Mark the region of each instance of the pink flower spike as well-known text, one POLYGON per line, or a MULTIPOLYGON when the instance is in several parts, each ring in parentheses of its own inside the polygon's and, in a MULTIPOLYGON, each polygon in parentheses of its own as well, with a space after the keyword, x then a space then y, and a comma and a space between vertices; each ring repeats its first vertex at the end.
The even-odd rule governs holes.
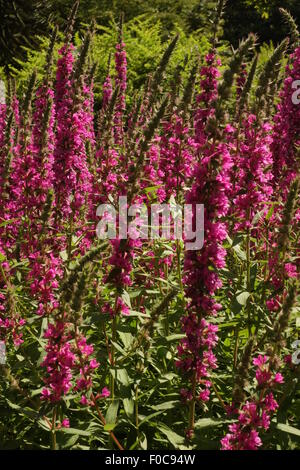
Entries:
POLYGON ((97 359, 92 359, 90 362, 90 368, 94 369, 98 368, 100 364, 95 360, 97 359))
POLYGON ((45 399, 49 399, 51 395, 50 391, 46 388, 44 388, 41 393, 41 400, 45 399))
POLYGON ((108 387, 104 387, 102 390, 100 397, 102 398, 106 398, 110 396, 110 391, 106 388, 108 387))
POLYGON ((253 365, 257 365, 256 366, 261 368, 268 360, 268 357, 267 356, 263 356, 259 355, 258 357, 253 359, 253 365))
POLYGON ((85 406, 89 405, 88 404, 88 401, 85 395, 82 395, 80 402, 80 404, 84 405, 85 406))
POLYGON ((281 373, 276 373, 274 378, 274 382, 277 383, 281 384, 284 383, 284 379, 281 373))

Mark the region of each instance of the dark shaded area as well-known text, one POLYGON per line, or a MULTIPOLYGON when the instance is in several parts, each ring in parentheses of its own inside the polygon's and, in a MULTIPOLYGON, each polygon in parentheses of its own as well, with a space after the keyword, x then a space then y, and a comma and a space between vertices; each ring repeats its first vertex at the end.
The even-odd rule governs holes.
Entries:
POLYGON ((49 20, 53 9, 53 5, 52 1, 42 0, 0 0, 0 65, 5 67, 9 64, 14 64, 16 58, 24 58, 24 51, 22 46, 36 47, 35 36, 38 34, 43 34, 48 31, 49 20))
POLYGON ((247 6, 245 1, 241 0, 228 0, 225 12, 224 38, 236 47, 241 39, 249 34, 249 32, 253 32, 258 35, 260 43, 272 41, 276 44, 283 40, 289 33, 288 28, 284 22, 278 8, 284 8, 290 12, 295 19, 298 25, 300 24, 300 0, 273 1, 270 10, 268 18, 263 18, 260 12, 253 7, 247 6))

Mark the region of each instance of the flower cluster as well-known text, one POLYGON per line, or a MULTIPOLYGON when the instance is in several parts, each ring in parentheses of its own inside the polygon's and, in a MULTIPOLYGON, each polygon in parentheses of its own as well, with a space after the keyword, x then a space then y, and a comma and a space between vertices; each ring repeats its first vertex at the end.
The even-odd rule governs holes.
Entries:
POLYGON ((273 193, 272 180, 273 176, 271 171, 273 159, 270 147, 272 143, 271 126, 267 123, 262 124, 258 123, 256 115, 248 115, 243 126, 243 138, 240 144, 240 149, 238 165, 239 169, 234 189, 234 215, 238 221, 235 225, 235 231, 241 231, 251 228, 251 224, 254 216, 258 211, 267 210, 266 201, 269 201, 273 193))
POLYGON ((221 246, 227 235, 226 226, 222 220, 229 208, 228 194, 231 188, 229 175, 232 164, 231 157, 226 144, 221 143, 217 145, 211 142, 204 126, 213 113, 212 101, 217 99, 217 83, 218 71, 214 65, 214 54, 206 57, 209 66, 203 68, 201 72, 205 77, 202 82, 203 91, 198 97, 197 102, 207 103, 208 109, 201 109, 196 111, 195 124, 195 139, 198 149, 198 153, 202 155, 201 161, 194 166, 192 189, 187 193, 186 202, 192 205, 194 211, 197 204, 204 204, 204 245, 201 250, 187 251, 185 256, 183 280, 187 297, 191 299, 188 308, 188 314, 182 318, 182 329, 187 336, 181 341, 178 350, 179 360, 175 364, 189 376, 193 383, 204 384, 199 394, 200 399, 207 401, 209 397, 209 371, 216 368, 216 359, 213 350, 217 342, 217 326, 209 323, 207 319, 215 316, 222 307, 214 298, 214 294, 223 285, 217 271, 225 267, 226 250, 221 246))
POLYGON ((124 112, 126 108, 125 98, 125 94, 127 86, 127 63, 125 47, 125 44, 122 40, 117 44, 116 49, 115 57, 116 63, 116 69, 117 75, 115 84, 119 91, 114 117, 114 136, 116 145, 122 145, 123 141, 123 118, 124 112))
POLYGON ((272 373, 270 365, 270 361, 268 357, 259 355, 258 357, 253 359, 253 365, 257 367, 255 374, 257 385, 257 398, 252 401, 247 401, 240 410, 234 408, 230 411, 232 415, 238 415, 238 422, 234 423, 229 426, 229 433, 221 440, 222 450, 256 450, 263 444, 259 432, 268 430, 270 426, 270 421, 272 414, 277 410, 278 405, 271 391, 277 384, 282 384, 284 380, 280 372, 272 373))
MULTIPOLYGON (((162 94, 169 59, 177 39, 171 42, 153 76, 135 98, 128 96, 126 48, 121 33, 115 52, 114 70, 108 70, 102 86, 102 100, 94 102, 94 82, 89 49, 91 33, 80 49, 72 44, 72 33, 68 30, 66 41, 59 51, 54 81, 50 49, 46 78, 33 74, 25 97, 19 101, 12 86, 6 104, 0 104, 0 336, 13 356, 15 346, 28 355, 25 370, 40 356, 40 345, 44 349, 40 366, 35 375, 43 385, 41 395, 43 413, 52 412, 52 421, 45 415, 55 447, 55 431, 71 425, 63 415, 63 402, 73 396, 76 406, 91 407, 116 445, 122 447, 111 429, 102 412, 102 400, 112 395, 112 415, 117 402, 126 409, 121 418, 132 414, 132 402, 145 396, 138 389, 145 384, 137 376, 143 369, 147 378, 162 362, 164 368, 175 362, 181 397, 190 415, 185 437, 193 438, 197 413, 211 407, 212 417, 225 408, 233 419, 221 443, 224 450, 255 450, 263 446, 263 438, 277 409, 276 388, 283 383, 281 355, 296 295, 294 282, 298 276, 299 257, 297 252, 299 212, 297 208, 299 183, 297 178, 300 126, 299 107, 292 101, 293 85, 300 72, 300 47, 290 56, 278 106, 272 115, 271 97, 251 101, 251 73, 247 74, 245 41, 235 53, 221 81, 221 64, 215 48, 207 54, 199 71, 194 66, 186 84, 175 77, 172 90, 162 94), (175 217, 171 223, 169 240, 140 238, 142 216, 128 215, 127 232, 118 238, 121 221, 118 217, 115 240, 101 241, 97 238, 98 205, 109 203, 117 210, 121 196, 127 197, 127 208, 143 204, 149 217, 153 204, 169 203, 177 208, 182 202, 191 209, 182 243, 174 234, 175 217), (232 375, 226 370, 224 382, 215 380, 223 362, 217 359, 219 350, 226 350, 225 361, 232 352, 232 375), (203 246, 190 251, 188 245, 197 239, 199 204, 203 209, 203 246), (127 378, 126 373, 132 364, 133 352, 139 357, 127 378), (124 390, 128 399, 121 401, 116 395, 124 390), (181 330, 179 344, 171 343, 181 330), (129 389, 134 379, 135 399, 129 389), (233 399, 228 393, 233 378, 233 399), (246 333, 248 341, 241 355, 246 333), (170 339, 170 350, 163 356, 170 339), (217 400, 209 400, 214 392, 217 400), (152 342, 159 335, 160 342, 152 342), (227 338, 223 345, 219 338, 227 338)), ((259 79, 260 87, 274 85, 272 76, 266 78, 269 62, 259 79)), ((31 393, 29 379, 21 381, 22 400, 31 393)), ((111 222, 114 217, 108 210, 102 220, 111 222)), ((132 445, 142 445, 141 436, 136 440, 133 432, 132 445)), ((294 366, 286 355, 290 374, 294 366)), ((20 362, 12 360, 12 369, 20 362)))
POLYGON ((300 47, 298 47, 291 56, 291 63, 288 64, 286 70, 286 76, 283 89, 280 94, 281 101, 278 105, 277 113, 274 119, 274 129, 272 150, 274 161, 273 165, 274 183, 274 187, 277 195, 284 198, 292 181, 293 181, 299 172, 299 164, 295 156, 295 149, 300 146, 299 132, 300 106, 293 101, 293 94, 295 90, 292 85, 300 78, 300 47))
POLYGON ((71 325, 63 321, 58 320, 55 324, 50 323, 44 335, 48 342, 45 349, 47 354, 42 363, 41 366, 45 368, 47 372, 47 376, 44 380, 46 385, 42 391, 42 399, 56 403, 72 389, 76 392, 85 393, 91 389, 92 385, 92 377, 93 371, 99 367, 99 363, 94 359, 90 358, 94 351, 93 346, 88 344, 86 338, 81 335, 74 340, 74 335, 71 329, 71 325), (75 381, 75 374, 77 377, 75 381))

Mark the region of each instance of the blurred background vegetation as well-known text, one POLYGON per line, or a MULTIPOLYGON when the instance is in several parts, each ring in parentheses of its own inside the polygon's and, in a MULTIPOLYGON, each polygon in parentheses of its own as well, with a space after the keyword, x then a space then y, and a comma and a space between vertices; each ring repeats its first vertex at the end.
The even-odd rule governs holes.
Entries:
MULTIPOLYGON (((80 44, 87 26, 95 19, 97 25, 93 48, 93 60, 97 63, 96 96, 101 93, 101 84, 106 74, 109 54, 114 52, 113 46, 117 39, 118 23, 120 12, 124 12, 125 18, 124 32, 129 66, 128 99, 132 99, 133 91, 143 85, 149 73, 153 72, 169 39, 176 33, 180 34, 179 44, 172 58, 169 69, 169 81, 175 76, 181 64, 186 63, 191 64, 193 55, 203 56, 209 50, 209 41, 212 31, 217 1, 201 0, 81 0, 75 26, 77 44, 80 44)), ((54 24, 58 24, 63 40, 63 29, 75 0, 0 0, 1 33, 0 38, 0 77, 4 78, 7 74, 16 75, 19 91, 25 89, 30 75, 35 68, 42 76, 50 32, 54 24)), ((240 40, 253 31, 258 37, 258 43, 262 48, 261 60, 267 60, 274 48, 288 33, 288 29, 279 12, 280 7, 289 10, 299 25, 300 21, 300 0, 227 0, 222 28, 219 34, 220 39, 219 52, 225 64, 229 53, 228 42, 236 49, 240 40)), ((184 66, 184 73, 189 73, 189 66, 184 66)))
MULTIPOLYGON (((126 21, 128 22, 141 15, 151 18, 152 22, 159 21, 161 25, 161 36, 164 41, 170 33, 180 27, 186 36, 199 31, 206 35, 211 28, 212 20, 212 15, 216 2, 207 0, 81 0, 76 25, 78 31, 84 23, 89 23, 93 17, 98 24, 107 27, 118 18, 120 11, 124 12, 126 21)), ((6 67, 15 62, 16 58, 24 57, 24 46, 38 47, 39 42, 36 41, 36 35, 47 34, 52 24, 57 23, 62 29, 68 16, 74 0, 0 0, 1 33, 0 42, 0 65, 6 67)), ((224 19, 224 30, 223 39, 228 41, 236 47, 240 39, 245 36, 251 31, 257 34, 261 42, 270 41, 277 43, 282 40, 287 31, 280 16, 279 7, 287 8, 299 24, 300 18, 300 0, 227 0, 224 19)))

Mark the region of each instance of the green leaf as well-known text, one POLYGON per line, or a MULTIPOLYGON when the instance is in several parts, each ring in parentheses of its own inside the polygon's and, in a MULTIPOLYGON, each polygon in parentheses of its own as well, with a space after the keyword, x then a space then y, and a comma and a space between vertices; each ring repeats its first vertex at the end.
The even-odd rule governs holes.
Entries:
MULTIPOLYGON (((124 355, 124 347, 118 344, 117 342, 111 341, 111 343, 115 348, 115 349, 121 353, 121 355, 124 355)), ((113 369, 111 369, 111 372, 114 377, 115 377, 115 370, 113 369)))
POLYGON ((146 318, 148 319, 152 317, 148 314, 147 314, 133 310, 130 310, 130 317, 138 317, 144 319, 142 318, 146 318))
POLYGON ((142 419, 141 423, 140 421, 140 427, 143 423, 144 424, 149 421, 151 421, 151 419, 163 413, 163 411, 158 411, 154 413, 152 413, 146 417, 142 419))
POLYGON ((7 398, 6 401, 10 408, 11 408, 18 411, 19 413, 20 414, 29 418, 33 420, 37 419, 39 416, 38 412, 27 407, 22 407, 9 401, 7 398))
POLYGON ((233 329, 237 324, 237 322, 235 321, 227 322, 223 323, 221 318, 221 321, 216 323, 218 324, 218 327, 220 329, 230 328, 233 329))
POLYGON ((46 423, 44 419, 42 419, 42 418, 38 420, 38 425, 44 430, 48 432, 50 432, 50 428, 48 424, 46 423))
POLYGON ((266 216, 266 220, 269 221, 271 218, 274 212, 275 204, 273 203, 266 216))
POLYGON ((9 401, 7 398, 6 401, 10 408, 17 410, 21 410, 22 408, 22 407, 9 401))
POLYGON ((185 337, 185 335, 183 334, 172 334, 174 335, 170 335, 165 338, 167 342, 170 342, 177 341, 185 337))
POLYGON ((68 439, 66 443, 63 447, 66 448, 71 448, 78 440, 78 435, 74 435, 72 436, 68 439))
POLYGON ((168 372, 170 373, 162 374, 161 377, 157 380, 161 383, 164 383, 168 381, 170 381, 177 377, 177 374, 176 374, 172 372, 168 372))
POLYGON ((232 306, 232 310, 235 314, 239 313, 246 304, 248 299, 250 295, 250 293, 245 291, 238 294, 233 301, 232 306))
POLYGON ((31 397, 33 397, 37 395, 40 395, 44 387, 43 386, 39 388, 32 391, 31 393, 31 397))
POLYGON ((61 258, 62 258, 63 261, 67 261, 68 257, 67 251, 65 250, 64 250, 59 253, 61 258))
POLYGON ((250 295, 250 293, 245 291, 245 292, 240 293, 236 298, 236 300, 240 305, 245 306, 250 295))
POLYGON ((103 429, 105 430, 103 431, 107 431, 109 432, 113 430, 115 428, 116 424, 110 423, 106 423, 108 424, 105 424, 103 429))
POLYGON ((237 255, 241 260, 246 261, 246 253, 242 250, 240 246, 237 246, 233 247, 233 248, 237 255))
POLYGON ((260 211, 258 212, 257 212, 252 221, 252 226, 256 225, 256 224, 262 217, 264 213, 264 211, 260 211))
POLYGON ((124 398, 123 400, 123 404, 125 412, 128 417, 132 417, 134 413, 134 400, 131 398, 124 398))
POLYGON ((277 424, 276 428, 281 431, 287 433, 291 434, 295 436, 300 437, 300 430, 289 425, 281 423, 277 423, 277 424))
POLYGON ((130 384, 130 380, 126 369, 117 369, 117 381, 126 387, 128 387, 130 384))
POLYGON ((230 423, 233 421, 229 420, 220 420, 209 418, 203 418, 195 422, 195 429, 202 429, 207 428, 214 427, 228 423, 230 423))
MULTIPOLYGON (((9 224, 11 224, 19 220, 15 218, 16 219, 11 219, 4 221, 6 222, 1 222, 0 227, 1 228, 9 224)), ((2 259, 1 258, 4 256, 1 252, 0 254, 0 261, 4 260, 2 259)), ((5 256, 4 259, 6 259, 5 256)))
POLYGON ((79 435, 86 436, 90 436, 91 434, 91 432, 84 430, 72 428, 63 428, 63 427, 58 430, 66 434, 79 435))
POLYGON ((177 400, 173 400, 171 401, 165 402, 158 405, 156 405, 152 406, 153 409, 158 411, 172 409, 180 404, 181 403, 177 400))
POLYGON ((184 444, 185 439, 181 436, 176 433, 166 426, 164 425, 160 425, 158 428, 167 438, 172 445, 176 448, 184 444))
POLYGON ((119 331, 118 333, 122 342, 124 345, 125 349, 129 349, 132 344, 134 339, 132 334, 127 332, 127 333, 119 331))
POLYGON ((142 450, 147 450, 147 435, 146 437, 145 433, 141 432, 140 435, 140 445, 142 450))
POLYGON ((243 251, 240 245, 241 244, 243 240, 239 237, 236 237, 235 240, 233 240, 228 236, 227 235, 227 240, 232 248, 234 250, 236 254, 241 260, 246 261, 247 258, 246 255, 245 251, 243 251))
POLYGON ((122 298, 126 305, 131 308, 131 302, 130 297, 128 293, 129 292, 124 291, 122 294, 122 298))
POLYGON ((109 406, 107 411, 105 419, 107 424, 112 424, 116 423, 119 405, 119 400, 113 400, 109 406))
POLYGON ((153 187, 148 187, 144 189, 146 193, 156 193, 160 186, 151 186, 153 187))

